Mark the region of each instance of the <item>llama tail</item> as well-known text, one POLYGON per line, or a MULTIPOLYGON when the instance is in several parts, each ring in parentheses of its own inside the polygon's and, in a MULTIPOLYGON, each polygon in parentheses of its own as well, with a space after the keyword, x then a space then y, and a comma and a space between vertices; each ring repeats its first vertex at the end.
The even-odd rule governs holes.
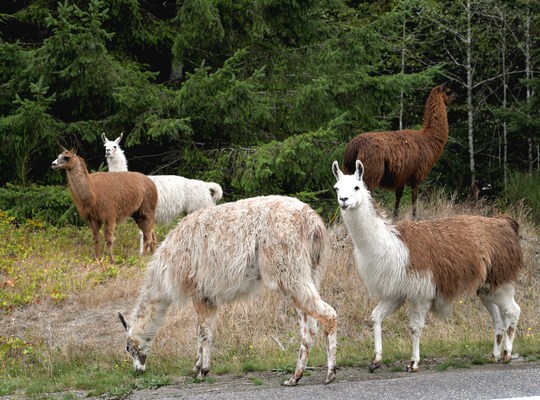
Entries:
POLYGON ((307 239, 310 244, 309 247, 309 255, 312 267, 312 276, 318 288, 326 267, 323 267, 328 264, 329 251, 328 250, 326 235, 326 228, 323 222, 319 218, 315 218, 311 215, 304 216, 305 223, 303 225, 308 227, 307 230, 307 239))
POLYGON ((223 191, 220 185, 216 183, 212 182, 206 182, 207 186, 211 193, 214 203, 216 203, 220 200, 221 200, 223 195, 223 191))
POLYGON ((505 220, 512 228, 516 233, 517 234, 519 234, 519 224, 517 220, 505 214, 501 215, 496 216, 496 218, 505 220))

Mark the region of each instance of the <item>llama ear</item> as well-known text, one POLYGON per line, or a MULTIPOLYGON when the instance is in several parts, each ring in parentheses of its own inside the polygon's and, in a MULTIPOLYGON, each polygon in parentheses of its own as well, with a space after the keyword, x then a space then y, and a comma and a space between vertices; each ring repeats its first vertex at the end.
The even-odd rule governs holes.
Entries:
POLYGON ((364 167, 361 161, 360 160, 356 160, 356 166, 355 175, 357 179, 357 180, 361 181, 364 173, 364 167))
POLYGON ((448 90, 451 82, 450 81, 446 81, 442 83, 439 88, 440 88, 440 91, 443 91, 448 88, 448 90))
POLYGON ((120 135, 115 141, 117 145, 119 144, 123 136, 123 132, 121 132, 120 135))
POLYGON ((343 175, 339 167, 339 165, 337 161, 334 161, 332 165, 332 171, 337 180, 339 181, 343 175))
POLYGON ((118 312, 118 316, 120 320, 126 331, 129 331, 130 326, 127 322, 123 316, 120 312, 118 312))
POLYGON ((102 132, 102 140, 105 144, 108 140, 106 137, 105 132, 102 132))

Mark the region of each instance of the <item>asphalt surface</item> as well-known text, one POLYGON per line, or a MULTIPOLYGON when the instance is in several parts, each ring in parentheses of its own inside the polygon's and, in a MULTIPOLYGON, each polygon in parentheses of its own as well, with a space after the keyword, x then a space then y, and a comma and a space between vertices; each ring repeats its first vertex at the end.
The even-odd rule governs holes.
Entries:
POLYGON ((135 392, 128 396, 127 400, 164 400, 175 399, 216 400, 220 399, 229 400, 247 399, 268 400, 303 400, 336 399, 342 400, 383 399, 418 400, 429 399, 484 400, 518 398, 540 400, 540 363, 521 362, 508 364, 475 366, 470 368, 452 369, 440 372, 434 369, 423 370, 412 374, 404 372, 378 371, 371 374, 361 368, 344 368, 339 370, 337 380, 329 385, 324 385, 325 370, 314 370, 295 387, 284 387, 279 384, 287 377, 279 374, 252 374, 241 377, 223 376, 214 376, 211 382, 193 383, 182 381, 154 390, 144 390, 135 392))

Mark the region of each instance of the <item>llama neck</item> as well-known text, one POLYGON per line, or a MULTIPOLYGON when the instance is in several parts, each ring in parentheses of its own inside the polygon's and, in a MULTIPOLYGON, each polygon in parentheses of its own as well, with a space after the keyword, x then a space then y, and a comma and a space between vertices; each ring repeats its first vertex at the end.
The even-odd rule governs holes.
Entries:
POLYGON ((432 92, 429 97, 426 103, 424 116, 423 127, 424 132, 428 133, 432 137, 438 139, 443 146, 445 145, 448 139, 448 124, 446 106, 441 94, 437 92, 432 92))
POLYGON ((363 203, 354 209, 348 209, 342 210, 342 214, 344 222, 353 240, 355 247, 363 250, 363 252, 368 251, 382 251, 386 246, 391 247, 395 246, 397 241, 401 243, 395 230, 391 228, 388 224, 379 214, 375 208, 369 196, 363 203))
POLYGON ((125 157, 124 153, 119 153, 117 152, 114 157, 111 157, 107 158, 108 168, 109 172, 117 172, 128 171, 127 160, 125 157))
POLYGON ((83 205, 93 204, 95 196, 92 190, 90 175, 83 161, 78 156, 74 156, 76 161, 71 169, 66 170, 69 189, 72 195, 78 209, 80 210, 83 205))
POLYGON ((400 297, 407 288, 407 267, 409 263, 409 253, 407 247, 400 238, 398 232, 379 215, 368 195, 365 202, 355 209, 342 210, 343 220, 353 241, 355 259, 358 271, 370 293, 382 297, 400 297), (402 288, 397 291, 397 287, 402 288))
POLYGON ((159 330, 164 320, 171 302, 161 297, 157 297, 151 290, 144 290, 141 294, 132 316, 132 320, 131 335, 140 339, 146 342, 151 342, 159 330))

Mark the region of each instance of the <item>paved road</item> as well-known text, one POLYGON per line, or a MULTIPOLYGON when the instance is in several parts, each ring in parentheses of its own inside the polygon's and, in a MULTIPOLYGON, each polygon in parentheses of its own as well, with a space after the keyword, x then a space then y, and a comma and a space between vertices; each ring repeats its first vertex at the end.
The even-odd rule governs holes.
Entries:
POLYGON ((403 372, 377 371, 371 375, 360 368, 347 368, 339 370, 337 381, 324 387, 324 371, 316 370, 302 380, 297 387, 282 387, 278 383, 285 378, 276 374, 259 374, 243 377, 216 377, 213 383, 206 382, 197 384, 181 382, 154 390, 145 390, 132 393, 127 400, 167 400, 171 399, 222 400, 256 399, 261 400, 311 400, 334 399, 345 400, 380 399, 421 400, 425 399, 458 400, 483 400, 521 398, 540 400, 540 363, 529 363, 523 362, 504 365, 487 365, 464 369, 454 369, 441 372, 433 370, 422 370, 418 373, 410 374, 403 372))

